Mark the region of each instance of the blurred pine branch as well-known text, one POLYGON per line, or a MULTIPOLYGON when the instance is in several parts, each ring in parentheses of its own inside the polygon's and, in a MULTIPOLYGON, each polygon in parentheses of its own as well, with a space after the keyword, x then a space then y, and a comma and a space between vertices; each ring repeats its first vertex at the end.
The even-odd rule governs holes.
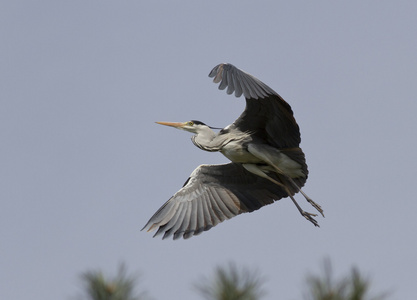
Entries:
POLYGON ((106 279, 101 271, 91 271, 83 273, 81 276, 83 282, 86 295, 85 299, 92 300, 145 300, 144 292, 140 295, 135 295, 135 291, 137 282, 137 276, 127 275, 125 264, 121 264, 117 274, 113 279, 106 279))
POLYGON ((369 296, 370 284, 369 279, 365 279, 360 273, 357 268, 352 268, 351 273, 339 280, 335 280, 333 274, 330 260, 326 259, 323 264, 324 268, 323 275, 309 275, 307 278, 307 283, 308 291, 305 297, 306 300, 381 300, 386 298, 386 294, 373 297, 369 296))
MULTIPOLYGON (((207 300, 260 300, 265 294, 263 287, 264 279, 260 277, 258 272, 245 268, 238 268, 235 264, 231 263, 229 265, 216 268, 214 274, 211 279, 202 278, 199 282, 194 285, 201 296, 207 300)), ((323 264, 323 274, 319 275, 308 275, 306 281, 306 290, 304 300, 381 300, 386 299, 386 294, 370 297, 370 281, 363 276, 357 268, 352 268, 349 274, 340 279, 335 280, 332 270, 330 260, 325 260, 323 264)), ((112 279, 108 279, 104 277, 101 271, 92 271, 81 274, 85 295, 83 299, 90 300, 145 300, 146 293, 135 294, 138 281, 136 276, 128 275, 125 266, 121 265, 116 276, 112 279)))
POLYGON ((243 268, 238 268, 235 264, 230 264, 226 267, 218 267, 212 279, 208 280, 204 279, 195 285, 197 289, 204 298, 208 300, 255 300, 260 299, 264 294, 262 286, 262 281, 257 272, 243 268))

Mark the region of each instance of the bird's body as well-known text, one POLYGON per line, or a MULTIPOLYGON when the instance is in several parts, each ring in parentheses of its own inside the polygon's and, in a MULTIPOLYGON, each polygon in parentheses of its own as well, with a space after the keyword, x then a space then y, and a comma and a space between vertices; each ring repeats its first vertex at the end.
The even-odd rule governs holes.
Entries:
POLYGON ((228 143, 223 146, 220 152, 231 161, 235 163, 250 163, 254 164, 261 163, 263 162, 258 158, 253 155, 247 150, 249 145, 251 141, 249 137, 242 137, 242 139, 235 141, 235 140, 228 143))
POLYGON ((236 131, 234 132, 231 129, 227 130, 223 130, 218 133, 214 135, 213 139, 210 144, 214 145, 218 145, 217 147, 207 148, 198 143, 198 138, 194 138, 192 139, 195 145, 200 148, 207 151, 213 151, 212 149, 217 149, 215 151, 219 151, 231 161, 237 163, 253 162, 254 163, 260 162, 259 160, 247 151, 247 145, 253 141, 253 139, 250 134, 244 132, 236 131), (232 132, 233 132, 233 138, 231 139, 229 138, 232 132))
POLYGON ((209 76, 214 78, 214 82, 220 83, 219 89, 227 88, 228 95, 234 92, 237 97, 244 93, 246 100, 246 109, 235 122, 216 133, 207 125, 199 121, 191 121, 182 123, 156 122, 158 123, 195 133, 191 141, 202 150, 213 152, 219 151, 232 162, 224 165, 201 165, 194 171, 181 189, 157 211, 144 227, 150 230, 158 227, 157 234, 164 233, 163 239, 172 235, 175 239, 181 237, 188 238, 211 228, 224 220, 244 212, 250 212, 284 197, 290 197, 302 215, 317 226, 316 215, 303 211, 292 195, 299 192, 323 215, 322 209, 301 190, 307 179, 308 172, 304 154, 299 145, 301 140, 299 129, 290 106, 277 93, 253 76, 240 70, 229 64, 220 64, 213 69, 209 76))

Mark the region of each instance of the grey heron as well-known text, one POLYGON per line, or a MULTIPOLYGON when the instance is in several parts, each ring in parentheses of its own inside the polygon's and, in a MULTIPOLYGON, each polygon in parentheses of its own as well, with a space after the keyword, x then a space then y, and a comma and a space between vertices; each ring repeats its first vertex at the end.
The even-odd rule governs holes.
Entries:
POLYGON ((317 215, 303 210, 293 196, 299 192, 324 218, 323 209, 301 190, 307 180, 308 172, 305 156, 299 145, 301 141, 299 127, 295 120, 291 107, 280 95, 258 79, 230 64, 218 64, 209 74, 222 90, 227 88, 227 94, 235 93, 236 98, 243 94, 246 99, 246 107, 242 114, 230 125, 217 132, 202 122, 193 120, 185 122, 155 122, 193 133, 192 140, 195 146, 205 151, 220 152, 230 160, 229 164, 211 165, 200 165, 194 170, 181 189, 176 193, 152 216, 143 229, 153 230, 158 229, 154 236, 162 234, 164 239, 173 235, 173 239, 188 238, 210 229, 219 223, 242 213, 254 211, 281 198, 290 197, 302 216, 318 227, 318 222, 314 219, 317 215))

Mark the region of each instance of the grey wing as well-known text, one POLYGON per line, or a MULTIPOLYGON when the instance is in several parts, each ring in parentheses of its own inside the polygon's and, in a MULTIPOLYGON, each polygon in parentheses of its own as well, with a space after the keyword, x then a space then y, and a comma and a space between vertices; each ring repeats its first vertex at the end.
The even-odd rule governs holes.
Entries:
POLYGON ((299 127, 295 120, 291 107, 282 97, 268 86, 255 77, 241 70, 230 64, 219 64, 209 73, 209 77, 214 77, 213 82, 219 83, 219 89, 225 89, 227 86, 227 93, 231 95, 234 91, 236 97, 244 95, 246 99, 246 107, 244 111, 238 119, 232 124, 242 131, 247 131, 251 132, 259 138, 278 148, 285 148, 298 147, 301 141, 299 127))
POLYGON ((216 65, 209 74, 209 77, 214 77, 213 82, 218 83, 220 82, 219 89, 224 90, 227 86, 227 94, 232 94, 234 91, 236 97, 240 97, 243 94, 247 98, 257 99, 260 98, 264 98, 269 95, 278 95, 275 91, 255 77, 237 68, 231 64, 223 64, 216 65))
POLYGON ((143 228, 151 231, 158 228, 154 236, 164 233, 163 240, 173 235, 174 239, 191 237, 209 229, 223 221, 245 212, 251 212, 289 195, 279 187, 267 180, 252 174, 247 171, 239 164, 230 163, 222 165, 201 165, 193 172, 182 188, 163 205, 151 218, 143 228))

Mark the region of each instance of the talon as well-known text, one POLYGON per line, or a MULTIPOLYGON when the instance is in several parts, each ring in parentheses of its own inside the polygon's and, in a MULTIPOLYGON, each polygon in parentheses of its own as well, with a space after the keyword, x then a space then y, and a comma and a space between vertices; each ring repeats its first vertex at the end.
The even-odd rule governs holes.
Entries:
POLYGON ((304 211, 300 213, 306 218, 306 219, 312 223, 317 227, 320 227, 318 223, 313 217, 313 216, 316 217, 317 215, 318 214, 309 213, 304 211))
POLYGON ((323 209, 322 209, 320 205, 316 203, 310 198, 306 198, 307 201, 324 217, 323 209))

